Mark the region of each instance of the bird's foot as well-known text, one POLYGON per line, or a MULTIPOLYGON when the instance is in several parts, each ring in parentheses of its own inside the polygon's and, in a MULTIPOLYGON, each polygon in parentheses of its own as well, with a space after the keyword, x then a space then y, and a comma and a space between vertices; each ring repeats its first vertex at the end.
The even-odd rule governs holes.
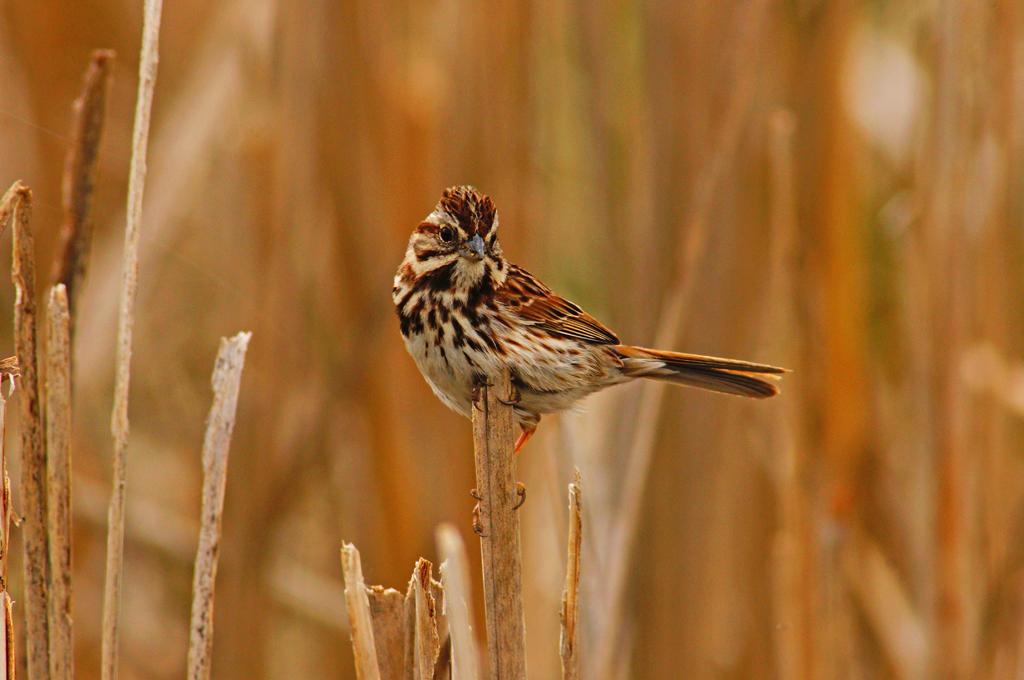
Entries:
POLYGON ((472 513, 472 527, 475 534, 482 538, 488 537, 484 530, 480 516, 480 504, 478 503, 474 505, 472 513))
POLYGON ((515 406, 521 402, 521 393, 515 385, 510 385, 510 393, 507 399, 498 399, 499 402, 507 406, 515 406))
MULTIPOLYGON (((483 498, 476 488, 472 488, 468 494, 478 502, 474 506, 472 512, 472 523, 473 531, 481 538, 488 537, 484 530, 480 515, 483 498)), ((517 499, 512 509, 515 511, 522 507, 526 499, 526 486, 521 482, 516 482, 516 489, 515 491, 517 499)))
POLYGON ((483 388, 492 386, 491 384, 484 375, 478 374, 473 375, 471 391, 471 401, 473 408, 482 412, 482 409, 479 403, 483 395, 483 388))
POLYGON ((525 485, 521 482, 516 482, 516 494, 518 499, 516 503, 513 507, 513 510, 517 510, 525 503, 526 497, 526 489, 525 485))
POLYGON ((482 538, 486 537, 480 516, 481 508, 480 504, 483 499, 476 488, 470 489, 470 496, 477 500, 477 502, 474 506, 472 512, 472 527, 475 534, 482 538))

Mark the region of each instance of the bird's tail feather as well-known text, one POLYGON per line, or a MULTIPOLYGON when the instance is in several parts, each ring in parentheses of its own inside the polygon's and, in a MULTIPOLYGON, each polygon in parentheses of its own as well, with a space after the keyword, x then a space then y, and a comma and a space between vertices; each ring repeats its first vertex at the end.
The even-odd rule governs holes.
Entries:
POLYGON ((754 398, 765 398, 775 396, 779 391, 776 382, 787 369, 743 361, 714 357, 665 351, 618 344, 614 349, 623 362, 623 371, 627 376, 650 378, 720 392, 754 398))

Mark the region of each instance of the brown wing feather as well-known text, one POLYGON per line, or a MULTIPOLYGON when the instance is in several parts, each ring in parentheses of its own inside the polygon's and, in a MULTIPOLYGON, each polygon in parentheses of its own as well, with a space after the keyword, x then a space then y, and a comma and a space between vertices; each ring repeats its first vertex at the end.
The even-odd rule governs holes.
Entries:
POLYGON ((511 313, 553 334, 596 344, 619 345, 619 340, 614 333, 574 303, 559 296, 528 272, 514 265, 510 265, 510 269, 504 285, 496 292, 499 302, 511 313))

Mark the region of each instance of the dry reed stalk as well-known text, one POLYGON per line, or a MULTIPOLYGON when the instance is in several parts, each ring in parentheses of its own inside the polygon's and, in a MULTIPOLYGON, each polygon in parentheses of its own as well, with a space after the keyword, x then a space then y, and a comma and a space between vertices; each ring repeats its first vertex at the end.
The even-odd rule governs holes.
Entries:
POLYGON ((48 545, 46 498, 46 457, 36 357, 37 350, 36 319, 34 242, 29 223, 31 214, 31 190, 17 181, 5 197, 5 204, 9 195, 13 234, 12 280, 16 290, 15 313, 16 351, 21 377, 23 395, 21 399, 22 461, 22 495, 25 563, 27 666, 29 680, 39 680, 49 677, 49 641, 47 607, 47 594, 50 571, 48 545))
MULTIPOLYGON (((12 609, 13 602, 7 590, 11 515, 11 487, 8 472, 6 450, 6 410, 7 402, 14 390, 15 384, 14 379, 17 370, 12 373, 0 373, 0 596, 3 608, 2 612, 3 620, 0 624, 0 680, 15 680, 16 654, 12 609), (4 394, 3 383, 6 378, 9 390, 4 394)), ((7 219, 0 214, 0 231, 4 230, 7 219)), ((0 204, 0 213, 4 213, 7 196, 4 202, 0 204)))
POLYGON ((526 676, 525 631, 522 597, 521 553, 518 516, 516 506, 518 501, 514 453, 515 425, 512 407, 506 403, 512 394, 510 376, 504 370, 490 385, 482 388, 479 401, 474 407, 472 416, 474 440, 476 476, 481 544, 485 613, 490 678, 504 680, 524 680, 526 676))
POLYGON ((366 587, 362 572, 359 552, 352 544, 344 543, 341 552, 342 569, 345 582, 345 595, 355 662, 357 680, 381 680, 374 638, 374 633, 366 587))
POLYGON ((407 620, 411 620, 411 626, 407 629, 406 670, 414 680, 431 680, 440 649, 435 602, 432 590, 432 564, 421 557, 416 563, 408 588, 406 602, 407 620))
MULTIPOLYGON (((659 324, 654 347, 672 347, 677 345, 685 313, 690 307, 697 278, 696 271, 705 249, 707 227, 714 197, 729 161, 734 158, 754 93, 753 72, 750 68, 768 4, 767 0, 755 0, 746 6, 737 31, 734 66, 738 70, 736 82, 717 132, 709 161, 697 179, 685 224, 687 232, 679 241, 677 277, 665 297, 658 318, 659 324)), ((630 581, 633 557, 654 451, 656 433, 666 386, 663 382, 649 381, 643 384, 638 414, 623 482, 622 502, 613 525, 608 552, 611 556, 608 577, 607 615, 596 646, 599 655, 596 668, 598 678, 609 680, 613 677, 615 663, 620 654, 627 586, 630 581)))
POLYGON ((222 531, 222 521, 228 457, 237 408, 238 397, 245 356, 251 333, 242 332, 231 338, 221 338, 211 382, 214 396, 208 418, 202 453, 204 474, 200 533, 195 562, 190 640, 187 669, 189 680, 207 680, 210 676, 212 664, 213 622, 216 575, 222 531))
MULTIPOLYGON (((1013 337, 1011 316, 1005 311, 1012 308, 1012 293, 1008 283, 1017 264, 1003 244, 1016 242, 1017 197, 1013 187, 1019 186, 1017 163, 1019 155, 1014 152, 1015 106, 1017 102, 1018 39, 1017 2, 1003 0, 992 4, 991 20, 994 28, 992 98, 993 115, 987 118, 985 131, 978 134, 981 140, 988 136, 998 151, 993 155, 990 171, 991 194, 987 211, 982 211, 985 227, 975 265, 977 305, 974 316, 978 323, 978 334, 997 347, 1008 347, 1013 337)), ((1001 487, 1009 471, 1007 464, 1013 457, 1007 417, 995 404, 995 396, 986 396, 976 402, 979 427, 985 428, 978 449, 983 451, 979 475, 982 485, 978 492, 987 502, 979 504, 981 541, 984 546, 984 566, 990 576, 1000 567, 1007 546, 1004 538, 1010 530, 1008 496, 1001 487)), ((979 153, 985 147, 983 140, 979 145, 979 153)))
POLYGON ((114 440, 112 486, 109 509, 103 610, 101 674, 102 680, 116 680, 118 669, 118 652, 124 540, 126 458, 129 432, 128 407, 131 358, 138 271, 138 255, 151 109, 157 72, 159 32, 162 0, 146 0, 144 6, 142 44, 140 52, 139 81, 134 121, 126 219, 125 244, 122 267, 122 285, 120 293, 115 388, 111 427, 114 440))
MULTIPOLYGON (((796 680, 815 677, 816 632, 811 623, 811 614, 816 600, 811 566, 815 552, 808 514, 809 500, 801 484, 804 474, 801 438, 798 431, 802 409, 800 389, 792 389, 782 397, 776 409, 765 409, 766 431, 770 432, 777 461, 775 480, 779 511, 779 528, 774 538, 771 557, 773 607, 776 620, 774 639, 778 677, 784 680, 796 680)), ((770 256, 769 304, 773 310, 770 322, 765 325, 765 345, 785 347, 782 356, 787 364, 795 364, 801 355, 795 310, 792 302, 798 294, 795 285, 797 215, 793 142, 795 119, 791 112, 782 109, 772 116, 770 127, 771 198, 772 245, 770 256)))
POLYGON ((963 37, 967 30, 967 6, 948 0, 937 5, 937 56, 935 120, 933 133, 934 165, 926 221, 931 269, 945 274, 931 286, 932 342, 932 388, 934 393, 936 446, 936 544, 935 653, 932 670, 936 677, 959 680, 969 677, 973 644, 970 621, 971 542, 970 538, 969 489, 972 472, 967 450, 967 408, 958 371, 948 370, 949 357, 961 357, 967 332, 966 253, 965 229, 962 218, 966 145, 966 108, 963 59, 966 43, 963 37))
POLYGON ((471 601, 468 562, 464 544, 457 529, 449 524, 442 524, 437 529, 435 534, 438 551, 443 561, 441 569, 445 605, 451 640, 452 670, 451 680, 480 680, 479 665, 479 651, 476 639, 472 631, 473 611, 471 601))
POLYGON ((580 575, 580 565, 582 530, 582 492, 580 471, 576 469, 573 483, 568 484, 569 496, 569 524, 565 584, 562 596, 560 617, 561 625, 560 651, 562 674, 563 680, 576 680, 580 677, 579 658, 577 654, 578 591, 580 575))
POLYGON ((110 82, 114 52, 110 50, 94 50, 86 73, 81 94, 74 104, 75 118, 72 131, 72 141, 65 160, 62 189, 63 218, 58 259, 54 261, 53 278, 56 283, 62 283, 66 288, 72 331, 82 282, 85 276, 93 229, 91 214, 92 200, 110 82))
POLYGON ((69 302, 65 285, 58 283, 49 290, 47 312, 46 396, 47 503, 49 523, 51 579, 49 594, 50 674, 52 680, 69 680, 73 677, 72 594, 71 475, 71 387, 69 302))

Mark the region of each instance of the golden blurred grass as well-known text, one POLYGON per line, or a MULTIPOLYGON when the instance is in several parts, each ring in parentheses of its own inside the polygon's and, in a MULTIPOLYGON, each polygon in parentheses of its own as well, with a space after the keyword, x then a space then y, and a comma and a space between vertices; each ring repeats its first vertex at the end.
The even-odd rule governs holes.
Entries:
MULTIPOLYGON (((368 581, 401 585, 418 555, 434 558, 433 528, 448 520, 468 534, 472 461, 469 425, 434 399, 402 349, 387 292, 408 233, 447 185, 473 182, 497 201, 505 252, 637 343, 651 343, 665 324, 666 296, 683 279, 693 288, 679 322, 668 323, 680 349, 783 363, 794 369, 777 404, 750 404, 684 390, 668 390, 655 422, 650 467, 615 640, 608 639, 606 582, 614 565, 625 478, 641 393, 630 386, 591 399, 584 412, 548 420, 519 463, 531 496, 522 514, 530 677, 556 677, 558 617, 566 525, 564 489, 578 463, 587 487, 579 632, 585 677, 598 677, 598 657, 634 678, 1016 678, 1024 664, 1021 421, 1021 14, 1019 2, 858 3, 851 0, 766 3, 752 40, 744 18, 761 3, 371 2, 234 2, 178 2, 165 6, 144 219, 132 394, 122 678, 181 677, 186 661, 189 592, 201 487, 199 453, 215 339, 243 327, 254 330, 229 471, 214 651, 215 678, 353 677, 336 551, 342 537, 359 546, 368 581), (694 213, 705 217, 698 257, 679 257, 697 233, 694 213), (735 140, 723 139, 722 127, 737 118, 735 140)), ((20 178, 32 187, 39 271, 55 258, 61 220, 60 181, 74 100, 93 48, 118 52, 94 204, 96 235, 76 329, 74 438, 75 612, 78 678, 96 677, 98 650, 117 292, 142 3, 108 2, 5 4, 0 13, 0 186, 20 178)), ((14 293, 0 286, 0 308, 10 309, 14 293)))

